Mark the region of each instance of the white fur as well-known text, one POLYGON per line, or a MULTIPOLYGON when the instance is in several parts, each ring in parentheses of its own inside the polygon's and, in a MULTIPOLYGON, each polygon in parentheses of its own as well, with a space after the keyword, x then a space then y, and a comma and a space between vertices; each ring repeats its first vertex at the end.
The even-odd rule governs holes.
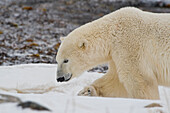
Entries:
POLYGON ((74 77, 79 75, 83 72, 97 65, 104 63, 109 63, 109 70, 107 74, 103 77, 95 81, 91 86, 87 87, 78 94, 83 96, 89 90, 91 91, 92 96, 98 96, 121 97, 139 98, 146 99, 159 99, 158 85, 162 85, 169 86, 170 84, 170 14, 162 14, 146 12, 140 10, 136 8, 126 7, 128 8, 123 8, 107 15, 99 19, 92 22, 86 24, 76 29, 69 34, 64 40, 58 52, 57 59, 60 69, 65 71, 63 73, 72 73, 74 77), (63 59, 69 59, 69 62, 67 64, 63 64, 63 59), (84 47, 80 47, 83 43, 84 47))

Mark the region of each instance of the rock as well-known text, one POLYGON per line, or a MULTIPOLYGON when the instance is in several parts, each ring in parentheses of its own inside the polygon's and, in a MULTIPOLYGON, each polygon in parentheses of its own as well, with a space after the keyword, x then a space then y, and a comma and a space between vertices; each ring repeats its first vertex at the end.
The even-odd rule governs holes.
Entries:
POLYGON ((27 6, 26 6, 21 9, 25 10, 32 10, 34 8, 27 6))
POLYGON ((33 57, 39 58, 41 56, 38 54, 34 54, 30 56, 33 57))
POLYGON ((0 34, 3 34, 3 31, 0 31, 0 34))
POLYGON ((47 111, 52 111, 46 107, 43 106, 37 103, 31 101, 27 101, 25 102, 20 102, 17 106, 24 108, 22 109, 29 108, 34 110, 47 111))
POLYGON ((16 103, 21 102, 21 100, 17 97, 9 95, 4 94, 0 94, 0 104, 5 103, 11 103, 9 102, 16 103))
POLYGON ((11 22, 6 23, 12 27, 18 27, 18 24, 11 22))

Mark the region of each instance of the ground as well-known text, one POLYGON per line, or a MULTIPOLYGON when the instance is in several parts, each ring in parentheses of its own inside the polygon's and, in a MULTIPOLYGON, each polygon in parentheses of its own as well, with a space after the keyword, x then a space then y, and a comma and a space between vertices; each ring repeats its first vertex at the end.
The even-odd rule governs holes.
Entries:
MULTIPOLYGON (((144 10, 156 12, 170 12, 169 3, 163 4, 160 2, 152 5, 147 3, 142 5, 138 4, 125 3, 125 4, 111 2, 114 0, 61 0, 63 1, 57 0, 40 0, 0 0, 0 66, 0 93, 12 95, 19 97, 23 101, 31 101, 36 102, 48 108, 55 113, 113 113, 111 112, 122 113, 168 113, 169 108, 170 92, 169 88, 160 87, 161 97, 161 101, 154 101, 130 99, 114 98, 86 97, 79 97, 75 95, 85 86, 89 85, 96 79, 103 75, 100 73, 85 73, 79 78, 74 79, 66 83, 56 83, 55 79, 56 73, 55 57, 57 53, 60 42, 58 37, 67 35, 69 32, 83 24, 98 18, 121 7, 129 5, 134 5, 144 10), (8 67, 9 65, 24 64, 26 63, 55 63, 50 65, 48 64, 24 65, 8 67), (143 107, 152 103, 158 103, 164 107, 148 108, 143 107), (30 1, 29 3, 24 1, 30 1)), ((15 112, 20 113, 35 113, 39 112, 29 109, 22 110, 20 107, 16 107, 17 103, 2 103, 1 96, 0 97, 0 113, 7 113, 15 112)), ((107 67, 102 68, 96 68, 92 69, 101 72, 106 72, 107 67)), ((47 111, 42 112, 46 113, 47 111)))
MULTIPOLYGON (((55 75, 57 65, 53 64, 24 64, 26 65, 6 66, 0 66, 0 77, 1 75, 0 84, 0 94, 6 94, 15 96, 20 98, 20 100, 24 102, 29 101, 35 102, 49 109, 53 113, 114 113, 112 112, 119 113, 168 113, 169 107, 170 89, 165 87, 160 87, 161 96, 161 100, 151 100, 129 99, 118 98, 84 97, 76 96, 79 90, 80 90, 85 86, 91 84, 95 80, 104 74, 93 72, 86 72, 80 77, 64 83, 57 83, 55 79, 56 75, 55 75)), ((9 113, 13 112, 18 113, 37 113, 40 111, 29 109, 31 108, 23 109, 17 106, 18 102, 17 101, 13 103, 11 102, 6 103, 2 101, 2 96, 0 96, 0 113, 9 113)), ((49 111, 42 111, 42 113, 49 113, 49 111)))

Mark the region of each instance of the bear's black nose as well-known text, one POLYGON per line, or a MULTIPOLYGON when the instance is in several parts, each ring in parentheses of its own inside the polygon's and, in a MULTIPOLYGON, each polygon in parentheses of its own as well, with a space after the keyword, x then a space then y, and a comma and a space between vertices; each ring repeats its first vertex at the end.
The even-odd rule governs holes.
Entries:
POLYGON ((58 83, 59 82, 61 82, 65 81, 64 77, 59 77, 61 78, 57 78, 58 83))

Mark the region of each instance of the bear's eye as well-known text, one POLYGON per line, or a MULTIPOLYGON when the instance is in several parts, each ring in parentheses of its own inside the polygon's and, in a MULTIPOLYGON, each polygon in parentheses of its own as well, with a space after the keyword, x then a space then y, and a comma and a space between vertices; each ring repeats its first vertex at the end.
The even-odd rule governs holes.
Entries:
POLYGON ((68 63, 68 60, 66 59, 62 62, 67 63, 68 63))

